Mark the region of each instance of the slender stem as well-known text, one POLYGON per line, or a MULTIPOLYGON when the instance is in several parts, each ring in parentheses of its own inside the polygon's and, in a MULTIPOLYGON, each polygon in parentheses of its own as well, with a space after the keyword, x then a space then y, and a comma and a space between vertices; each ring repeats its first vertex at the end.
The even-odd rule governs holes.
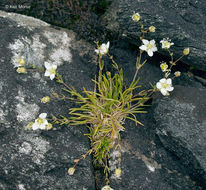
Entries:
POLYGON ((140 68, 141 57, 143 52, 143 51, 140 50, 140 54, 138 58, 137 56, 136 67, 136 71, 132 81, 133 83, 135 80, 137 75, 140 68), (138 62, 138 63, 137 64, 137 62, 138 62))

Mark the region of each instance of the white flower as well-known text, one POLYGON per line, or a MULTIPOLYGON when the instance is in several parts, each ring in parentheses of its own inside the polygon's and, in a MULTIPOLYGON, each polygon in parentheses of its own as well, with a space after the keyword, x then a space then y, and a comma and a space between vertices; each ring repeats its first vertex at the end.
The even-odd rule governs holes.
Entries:
POLYGON ((115 190, 113 189, 108 185, 104 186, 101 190, 115 190))
POLYGON ((161 45, 162 43, 162 48, 164 49, 168 49, 173 45, 175 44, 173 43, 172 43, 170 39, 168 38, 165 39, 164 37, 163 40, 160 41, 161 45))
POLYGON ((132 15, 132 17, 133 21, 138 22, 140 19, 141 18, 139 13, 136 13, 132 15))
POLYGON ((156 48, 155 40, 151 40, 149 41, 145 39, 142 40, 143 44, 143 46, 142 44, 139 48, 142 50, 146 51, 151 58, 153 56, 153 52, 157 51, 157 46, 156 48))
POLYGON ((99 48, 100 49, 96 49, 95 51, 97 54, 101 53, 99 54, 103 55, 107 54, 109 50, 110 42, 107 42, 107 44, 103 43, 99 48))
POLYGON ((158 82, 157 81, 156 86, 164 96, 169 95, 169 92, 172 91, 173 91, 174 87, 172 85, 172 81, 169 77, 169 79, 164 78, 162 79, 158 82))
POLYGON ((47 129, 47 125, 49 125, 49 124, 46 118, 47 117, 47 113, 41 113, 39 116, 39 118, 37 118, 32 126, 32 128, 33 130, 42 129, 44 130, 47 129))
POLYGON ((51 64, 47 62, 44 63, 46 69, 45 74, 45 76, 49 76, 51 80, 53 80, 55 76, 56 72, 57 66, 56 64, 51 64))

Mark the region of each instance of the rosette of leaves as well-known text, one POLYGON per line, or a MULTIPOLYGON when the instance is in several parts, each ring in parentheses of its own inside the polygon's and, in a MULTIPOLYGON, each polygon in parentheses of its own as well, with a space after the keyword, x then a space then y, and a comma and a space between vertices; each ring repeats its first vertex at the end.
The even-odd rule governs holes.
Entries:
MULTIPOLYGON (((99 72, 98 79, 93 80, 95 85, 94 91, 89 91, 84 88, 83 95, 79 94, 74 88, 64 89, 71 94, 72 98, 79 106, 71 109, 69 114, 72 115, 69 118, 65 117, 55 121, 59 124, 80 125, 85 125, 89 128, 89 133, 84 135, 87 135, 90 140, 91 144, 91 149, 81 158, 85 158, 87 154, 93 154, 94 162, 100 164, 104 167, 104 171, 106 176, 106 183, 109 184, 108 176, 109 172, 108 159, 110 158, 110 154, 112 150, 119 150, 119 168, 121 159, 120 132, 125 130, 124 126, 126 118, 133 121, 137 124, 144 125, 136 119, 135 114, 140 113, 146 113, 143 109, 144 104, 149 98, 149 91, 141 91, 133 94, 142 86, 138 85, 139 79, 133 80, 128 87, 124 84, 123 77, 123 73, 122 69, 119 70, 118 66, 111 56, 108 56, 112 59, 113 65, 117 71, 113 77, 110 72, 103 73, 104 62, 101 55, 99 55, 99 72)), ((59 79, 58 82, 63 83, 62 79, 59 79)), ((75 160, 75 167, 79 160, 75 160)))

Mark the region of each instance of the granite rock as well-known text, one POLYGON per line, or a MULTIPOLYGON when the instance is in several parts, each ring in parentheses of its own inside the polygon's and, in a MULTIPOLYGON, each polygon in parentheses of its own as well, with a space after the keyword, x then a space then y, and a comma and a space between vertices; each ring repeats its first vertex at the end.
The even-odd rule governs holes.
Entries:
POLYGON ((95 189, 95 183, 91 158, 90 156, 79 164, 78 168, 73 176, 67 175, 67 170, 74 165, 73 160, 78 158, 90 148, 89 140, 84 135, 87 131, 86 127, 55 126, 51 131, 45 131, 39 130, 35 131, 25 130, 26 125, 37 118, 40 113, 47 113, 49 117, 53 116, 68 115, 68 109, 75 105, 72 101, 55 99, 51 93, 65 93, 61 90, 62 86, 44 76, 44 72, 30 71, 24 74, 20 74, 16 72, 18 59, 22 55, 26 61, 26 65, 33 65, 36 67, 44 67, 44 62, 56 63, 58 66, 57 71, 64 76, 65 82, 81 91, 84 85, 88 90, 93 88, 91 78, 95 72, 95 64, 92 63, 95 57, 88 56, 89 51, 94 51, 90 45, 82 41, 77 41, 73 32, 59 28, 55 28, 45 22, 29 17, 12 13, 6 13, 0 10, 0 29, 1 33, 0 54, 0 60, 1 64, 0 73, 0 97, 1 101, 0 110, 0 177, 0 189, 5 190, 20 190, 31 189, 36 190, 79 189, 90 190, 95 189), (41 98, 47 95, 51 96, 51 101, 46 104, 41 103, 41 98))
MULTIPOLYGON (((108 9, 103 18, 103 20, 107 22, 106 28, 112 30, 113 32, 120 33, 123 38, 125 38, 132 43, 139 46, 140 44, 139 35, 140 37, 140 30, 139 25, 132 20, 131 17, 134 13, 134 12, 138 12, 142 17, 142 21, 146 27, 153 25, 156 27, 156 32, 148 35, 148 39, 155 39, 157 43, 164 38, 170 38, 174 42, 174 46, 171 47, 177 57, 181 55, 184 48, 189 47, 191 51, 190 55, 184 58, 183 57, 183 62, 189 65, 193 66, 197 69, 206 71, 206 64, 205 60, 206 56, 206 36, 205 32, 206 26, 206 17, 205 13, 206 3, 204 0, 197 0, 199 1, 191 0, 152 0, 154 1, 146 0, 114 0, 108 9)), ((160 44, 158 50, 162 54, 166 55, 167 52, 161 49, 160 44)))
POLYGON ((175 91, 170 97, 164 98, 157 98, 154 102, 154 116, 157 128, 156 133, 160 140, 167 150, 171 152, 176 155, 181 162, 184 167, 188 169, 188 174, 198 181, 205 189, 206 185, 206 156, 205 152, 206 144, 205 140, 206 138, 206 107, 205 96, 206 90, 205 88, 195 87, 175 86, 175 91))

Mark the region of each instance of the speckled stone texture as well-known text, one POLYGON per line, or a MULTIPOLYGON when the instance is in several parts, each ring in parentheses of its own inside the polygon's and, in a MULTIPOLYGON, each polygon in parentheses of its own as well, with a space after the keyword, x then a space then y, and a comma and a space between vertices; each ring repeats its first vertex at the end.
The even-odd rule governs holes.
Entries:
POLYGON ((95 65, 92 64, 93 58, 87 56, 88 51, 94 51, 89 45, 83 42, 75 40, 75 34, 70 31, 64 31, 59 28, 55 29, 48 24, 33 18, 11 13, 0 12, 0 61, 1 65, 0 70, 0 101, 1 99, 0 109, 0 190, 26 190, 30 189, 35 190, 62 190, 71 189, 77 190, 82 189, 87 190, 91 190, 95 189, 95 182, 93 172, 93 168, 90 156, 79 164, 74 175, 70 177, 67 173, 68 168, 72 167, 74 163, 73 160, 78 158, 90 148, 88 138, 83 134, 87 133, 86 127, 54 126, 54 130, 46 131, 29 131, 24 129, 29 122, 33 121, 42 113, 46 112, 50 116, 68 115, 68 109, 75 105, 70 101, 62 101, 52 98, 51 102, 45 104, 41 103, 41 98, 47 95, 52 97, 52 93, 56 92, 65 93, 61 89, 62 87, 54 81, 51 81, 49 77, 45 77, 43 72, 28 72, 24 74, 17 74, 15 64, 18 58, 17 54, 26 57, 26 64, 30 63, 39 67, 43 66, 45 61, 58 64, 57 71, 64 76, 65 82, 82 90, 83 84, 88 90, 93 88, 91 78, 95 72, 95 65), (86 65, 90 61, 90 66, 86 65))
POLYGON ((206 188, 206 151, 205 153, 206 145, 206 103, 205 98, 206 90, 205 88, 191 87, 176 86, 176 89, 172 96, 168 98, 157 98, 154 103, 154 117, 157 124, 157 134, 165 147, 179 158, 184 166, 188 169, 188 173, 196 179, 206 188))
MULTIPOLYGON (((142 21, 146 27, 153 25, 156 27, 156 32, 149 35, 149 39, 155 39, 158 43, 161 39, 169 37, 174 43, 174 45, 171 49, 175 51, 175 56, 179 56, 182 54, 182 50, 186 47, 190 47, 191 51, 190 55, 184 58, 183 61, 187 64, 191 65, 198 69, 206 71, 206 32, 205 34, 206 26, 206 1, 204 0, 135 0, 114 0, 107 12, 104 18, 104 20, 108 21, 107 28, 113 31, 118 32, 125 38, 131 42, 139 46, 140 44, 139 35, 140 37, 140 30, 139 25, 132 20, 131 16, 136 12, 137 12, 141 15, 142 21)), ((166 51, 162 50, 159 44, 159 50, 162 54, 166 54, 166 51)))

